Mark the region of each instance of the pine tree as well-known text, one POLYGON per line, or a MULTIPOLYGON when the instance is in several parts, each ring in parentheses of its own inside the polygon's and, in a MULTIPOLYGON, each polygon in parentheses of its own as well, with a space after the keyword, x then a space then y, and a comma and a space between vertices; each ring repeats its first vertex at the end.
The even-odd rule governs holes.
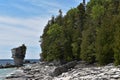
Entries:
POLYGON ((56 17, 55 21, 58 25, 62 26, 63 24, 63 19, 62 10, 60 8, 59 13, 60 14, 56 17))
POLYGON ((56 17, 52 16, 51 20, 49 20, 47 25, 46 25, 42 36, 41 37, 41 45, 42 51, 41 56, 44 61, 51 61, 55 60, 66 61, 66 62, 74 60, 81 60, 81 59, 87 62, 88 63, 93 63, 97 61, 99 63, 97 64, 104 65, 113 62, 116 64, 114 65, 119 65, 120 63, 120 35, 119 37, 120 31, 120 1, 118 0, 90 0, 86 6, 85 4, 85 0, 83 0, 83 3, 82 3, 75 8, 70 9, 66 14, 65 16, 62 15, 62 11, 60 9, 59 11, 59 15, 56 17))
POLYGON ((81 56, 80 54, 81 59, 87 62, 88 63, 94 63, 95 61, 96 56, 95 52, 96 54, 95 50, 95 46, 96 32, 96 26, 92 25, 93 22, 91 21, 87 21, 86 25, 84 25, 88 27, 87 28, 86 30, 85 28, 82 34, 82 38, 81 51, 81 56))
POLYGON ((120 65, 120 14, 118 15, 116 15, 113 20, 113 25, 115 28, 114 41, 113 45, 114 47, 113 46, 114 54, 114 58, 115 62, 114 60, 115 65, 120 65))
POLYGON ((57 24, 55 24, 51 25, 51 26, 47 32, 50 45, 49 44, 48 53, 47 60, 49 61, 56 60, 60 60, 60 59, 62 55, 60 54, 62 54, 62 50, 61 47, 62 49, 63 40, 61 39, 63 39, 62 35, 63 37, 62 33, 63 35, 62 28, 62 27, 57 24), (61 41, 62 41, 62 42, 61 43, 61 41))
POLYGON ((99 64, 102 65, 109 64, 107 63, 113 62, 114 57, 113 59, 113 57, 114 53, 112 48, 113 46, 112 47, 113 41, 114 37, 113 39, 114 34, 113 36, 114 30, 114 26, 111 25, 112 21, 111 23, 112 17, 109 16, 109 17, 106 16, 104 20, 103 18, 103 22, 101 26, 97 31, 96 47, 96 51, 97 55, 96 53, 97 59, 99 64))

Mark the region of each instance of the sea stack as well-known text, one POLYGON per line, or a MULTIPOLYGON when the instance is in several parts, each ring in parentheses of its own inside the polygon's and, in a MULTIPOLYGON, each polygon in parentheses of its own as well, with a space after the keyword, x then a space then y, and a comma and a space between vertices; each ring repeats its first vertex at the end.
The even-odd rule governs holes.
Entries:
POLYGON ((24 57, 25 59, 26 49, 27 49, 25 45, 23 43, 23 45, 16 48, 14 48, 10 51, 12 51, 12 57, 14 60, 14 64, 17 66, 22 66, 23 65, 24 57))

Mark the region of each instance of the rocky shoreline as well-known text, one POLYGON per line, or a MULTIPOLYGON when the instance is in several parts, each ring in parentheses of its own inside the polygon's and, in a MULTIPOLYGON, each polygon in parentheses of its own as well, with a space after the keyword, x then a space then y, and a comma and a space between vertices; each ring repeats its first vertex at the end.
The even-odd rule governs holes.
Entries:
POLYGON ((52 63, 47 64, 43 62, 41 62, 34 64, 27 65, 23 67, 20 67, 17 71, 13 73, 9 76, 7 76, 5 80, 120 80, 120 66, 115 67, 112 63, 105 66, 97 67, 99 66, 94 65, 90 65, 86 64, 83 62, 79 61, 79 62, 74 61, 63 65, 57 66, 56 66, 52 63))
POLYGON ((0 69, 7 68, 13 68, 18 66, 8 63, 5 65, 0 64, 2 65, 0 65, 0 69))
MULTIPOLYGON (((0 69, 8 68, 12 68, 21 67, 20 65, 10 64, 12 63, 7 63, 4 65, 0 64, 0 69)), ((23 63, 23 65, 28 64, 33 64, 37 62, 30 62, 29 60, 25 60, 23 63)))

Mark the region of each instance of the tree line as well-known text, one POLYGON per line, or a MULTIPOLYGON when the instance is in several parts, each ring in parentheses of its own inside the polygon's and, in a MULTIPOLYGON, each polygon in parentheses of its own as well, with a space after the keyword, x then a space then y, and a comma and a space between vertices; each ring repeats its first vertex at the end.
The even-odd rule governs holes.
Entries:
POLYGON ((105 65, 109 63, 114 62, 115 65, 119 65, 120 63, 120 1, 118 0, 91 0, 86 4, 88 5, 83 5, 85 4, 81 3, 75 8, 70 9, 66 14, 64 17, 61 10, 59 10, 58 16, 54 17, 53 15, 51 19, 51 21, 50 19, 45 27, 43 34, 40 38, 41 38, 41 45, 42 51, 41 56, 42 60, 46 61, 50 61, 57 60, 69 62, 70 61, 77 60, 81 60, 86 61, 86 62, 91 64, 96 62, 100 65, 105 65))

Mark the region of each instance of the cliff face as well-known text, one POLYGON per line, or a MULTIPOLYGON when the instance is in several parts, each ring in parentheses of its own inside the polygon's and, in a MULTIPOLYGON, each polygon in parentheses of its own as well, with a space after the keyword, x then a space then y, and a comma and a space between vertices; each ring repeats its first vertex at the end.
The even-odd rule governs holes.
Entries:
POLYGON ((23 61, 25 57, 26 51, 26 46, 23 44, 22 46, 15 48, 14 48, 10 51, 12 51, 12 57, 14 60, 15 65, 19 66, 22 65, 23 65, 23 61))

